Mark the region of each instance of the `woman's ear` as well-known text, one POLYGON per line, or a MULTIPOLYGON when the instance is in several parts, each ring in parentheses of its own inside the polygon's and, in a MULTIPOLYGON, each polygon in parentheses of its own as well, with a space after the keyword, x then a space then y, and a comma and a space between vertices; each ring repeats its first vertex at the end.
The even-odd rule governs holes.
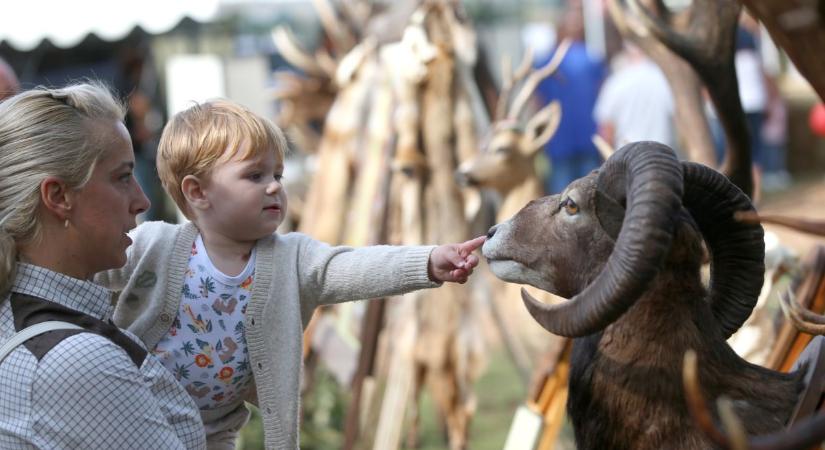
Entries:
POLYGON ((73 197, 73 192, 64 181, 59 178, 53 176, 49 176, 40 183, 40 193, 43 206, 57 219, 62 222, 70 219, 73 197))
POLYGON ((193 175, 186 175, 181 182, 181 190, 189 205, 196 209, 202 210, 207 209, 210 205, 204 190, 204 181, 193 175))

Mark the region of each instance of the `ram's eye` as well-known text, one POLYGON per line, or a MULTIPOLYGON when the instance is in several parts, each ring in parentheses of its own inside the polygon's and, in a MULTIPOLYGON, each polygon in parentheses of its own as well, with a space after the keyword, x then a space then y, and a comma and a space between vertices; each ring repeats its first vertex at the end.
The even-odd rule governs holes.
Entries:
POLYGON ((573 215, 577 214, 578 210, 578 206, 577 205, 572 199, 568 198, 563 201, 561 205, 565 210, 568 215, 573 215))

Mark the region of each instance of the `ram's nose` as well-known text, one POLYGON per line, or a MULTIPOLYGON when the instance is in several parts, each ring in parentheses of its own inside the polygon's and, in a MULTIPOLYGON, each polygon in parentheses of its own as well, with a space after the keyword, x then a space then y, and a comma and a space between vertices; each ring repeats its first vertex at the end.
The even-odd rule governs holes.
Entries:
POLYGON ((496 232, 498 228, 498 225, 493 225, 488 231, 486 237, 487 235, 487 240, 488 240, 492 239, 496 232))

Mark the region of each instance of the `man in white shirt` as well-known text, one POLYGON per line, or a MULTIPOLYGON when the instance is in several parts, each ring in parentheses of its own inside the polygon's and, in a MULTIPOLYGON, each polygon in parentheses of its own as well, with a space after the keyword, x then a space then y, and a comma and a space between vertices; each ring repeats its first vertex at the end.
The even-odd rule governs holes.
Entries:
POLYGON ((620 64, 606 80, 600 92, 595 105, 594 114, 599 130, 599 135, 616 148, 631 142, 647 140, 656 141, 675 148, 675 135, 673 121, 674 104, 669 84, 658 66, 654 63, 637 47, 627 43, 620 64))

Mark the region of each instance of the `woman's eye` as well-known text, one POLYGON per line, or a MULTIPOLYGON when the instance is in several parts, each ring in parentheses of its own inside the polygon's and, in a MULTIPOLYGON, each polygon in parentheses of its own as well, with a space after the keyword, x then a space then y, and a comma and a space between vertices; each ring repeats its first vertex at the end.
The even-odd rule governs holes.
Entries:
POLYGON ((123 182, 127 182, 127 183, 131 181, 133 175, 132 172, 127 172, 129 173, 122 174, 119 178, 119 180, 123 182))

